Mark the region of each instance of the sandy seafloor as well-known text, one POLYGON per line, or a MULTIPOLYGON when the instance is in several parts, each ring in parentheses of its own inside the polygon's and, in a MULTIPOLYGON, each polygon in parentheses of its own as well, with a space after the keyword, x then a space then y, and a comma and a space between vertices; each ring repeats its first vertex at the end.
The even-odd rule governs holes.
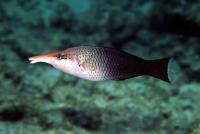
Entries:
POLYGON ((171 1, 139 0, 69 0, 1 0, 0 3, 0 134, 170 134, 200 134, 200 39, 200 3, 195 0, 188 1, 184 0, 175 0, 171 1), (102 46, 111 47, 125 51, 145 59, 154 59, 168 57, 173 57, 177 64, 172 66, 173 74, 172 73, 173 82, 170 84, 155 78, 144 76, 121 81, 90 82, 61 72, 46 64, 39 64, 33 65, 29 64, 28 57, 42 53, 52 52, 80 45, 102 46))

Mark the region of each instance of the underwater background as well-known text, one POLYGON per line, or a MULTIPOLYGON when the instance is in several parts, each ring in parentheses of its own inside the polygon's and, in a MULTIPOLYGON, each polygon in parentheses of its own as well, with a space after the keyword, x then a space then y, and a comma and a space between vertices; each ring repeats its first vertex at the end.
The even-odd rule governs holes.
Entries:
POLYGON ((196 0, 176 0, 170 1, 160 0, 158 1, 152 0, 42 0, 0 0, 0 134, 166 134, 170 133, 175 134, 200 134, 200 33, 200 2, 196 0), (155 78, 146 76, 134 78, 122 81, 114 81, 92 82, 75 77, 61 72, 46 64, 41 64, 33 65, 29 64, 28 58, 34 55, 62 50, 75 46, 82 46, 80 45, 103 46, 119 49, 138 56, 145 59, 155 59, 167 57, 173 57, 176 62, 176 66, 172 67, 174 81, 170 84, 155 78))

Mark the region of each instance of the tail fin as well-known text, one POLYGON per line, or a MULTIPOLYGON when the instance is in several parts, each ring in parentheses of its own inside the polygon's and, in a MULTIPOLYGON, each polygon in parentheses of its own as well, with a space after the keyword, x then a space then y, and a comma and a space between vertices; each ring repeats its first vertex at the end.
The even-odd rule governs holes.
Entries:
POLYGON ((157 78, 167 82, 171 82, 170 73, 171 67, 171 63, 172 59, 168 58, 166 58, 162 59, 152 60, 148 63, 150 63, 149 69, 150 69, 149 71, 149 75, 157 78))

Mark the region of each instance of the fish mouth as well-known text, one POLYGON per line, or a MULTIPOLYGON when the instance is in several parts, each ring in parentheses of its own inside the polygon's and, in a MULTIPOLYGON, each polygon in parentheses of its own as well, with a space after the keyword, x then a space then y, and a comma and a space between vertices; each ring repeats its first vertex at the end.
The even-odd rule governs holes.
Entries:
POLYGON ((29 60, 31 64, 34 64, 40 62, 44 62, 48 59, 45 58, 45 59, 39 56, 32 56, 34 57, 30 57, 29 60))
POLYGON ((57 55, 56 53, 50 53, 48 54, 41 55, 30 57, 29 60, 31 64, 34 64, 40 62, 42 62, 49 63, 51 59, 53 59, 58 56, 57 55))
POLYGON ((38 63, 39 62, 43 62, 38 60, 40 59, 34 57, 30 57, 29 60, 31 64, 38 63))

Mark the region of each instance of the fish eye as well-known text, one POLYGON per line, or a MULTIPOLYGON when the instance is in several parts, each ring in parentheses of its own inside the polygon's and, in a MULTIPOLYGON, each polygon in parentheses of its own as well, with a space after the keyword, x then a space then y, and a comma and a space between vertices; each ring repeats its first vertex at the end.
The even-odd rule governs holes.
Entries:
POLYGON ((58 54, 57 57, 58 60, 67 59, 67 56, 64 54, 58 54))
POLYGON ((61 60, 62 58, 62 54, 58 54, 57 57, 58 60, 61 60))

